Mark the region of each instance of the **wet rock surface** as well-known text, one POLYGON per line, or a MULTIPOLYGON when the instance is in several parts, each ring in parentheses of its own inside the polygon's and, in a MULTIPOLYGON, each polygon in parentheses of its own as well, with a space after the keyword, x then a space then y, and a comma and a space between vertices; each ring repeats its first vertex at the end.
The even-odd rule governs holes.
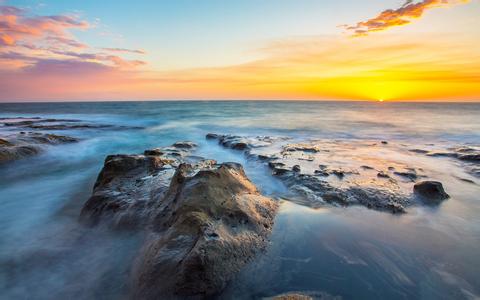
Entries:
POLYGON ((143 155, 130 155, 124 154, 110 155, 106 157, 103 168, 99 174, 95 184, 92 196, 85 204, 80 215, 81 219, 88 224, 93 225, 103 222, 115 228, 137 228, 148 224, 152 206, 167 190, 176 168, 182 163, 190 162, 197 168, 206 168, 215 164, 215 161, 207 160, 194 161, 189 159, 189 155, 194 148, 188 148, 171 146, 145 150, 143 155))
POLYGON ((417 183, 414 186, 414 192, 421 196, 428 201, 435 202, 437 202, 450 198, 450 197, 445 191, 443 187, 442 183, 441 183, 437 181, 424 181, 417 183))
MULTIPOLYGON (((408 165, 409 155, 429 153, 415 149, 400 149, 398 145, 390 142, 326 140, 301 141, 292 144, 288 138, 264 137, 246 137, 216 134, 210 134, 205 138, 218 140, 220 145, 227 148, 235 149, 232 145, 237 142, 241 141, 247 145, 243 151, 248 157, 255 158, 264 163, 271 169, 273 175, 282 181, 291 193, 287 198, 312 207, 317 207, 327 204, 342 206, 360 205, 372 209, 394 213, 405 213, 409 206, 419 204, 413 192, 413 186, 418 180, 429 177, 422 167, 408 165), (394 158, 399 156, 399 152, 406 157, 402 160, 394 158)), ((462 149, 466 153, 472 154, 472 150, 462 149)))
POLYGON ((0 136, 0 164, 24 158, 38 154, 44 151, 45 146, 52 145, 56 145, 77 142, 76 138, 67 136, 34 132, 21 132, 19 133, 0 136))
POLYGON ((104 167, 97 179, 92 197, 85 203, 80 216, 81 220, 90 225, 104 224, 119 229, 140 229, 148 232, 148 236, 132 273, 133 297, 138 299, 179 298, 191 297, 204 298, 215 294, 222 290, 238 271, 267 245, 267 239, 272 227, 277 203, 269 198, 262 196, 246 175, 241 165, 234 163, 217 164, 214 160, 206 160, 190 155, 196 145, 183 142, 172 146, 145 151, 145 155, 113 155, 106 158, 104 167))
POLYGON ((220 145, 224 147, 236 150, 249 151, 253 149, 258 148, 269 146, 279 141, 287 140, 287 137, 274 137, 266 136, 246 137, 235 135, 226 135, 211 133, 206 134, 206 140, 217 140, 220 145))

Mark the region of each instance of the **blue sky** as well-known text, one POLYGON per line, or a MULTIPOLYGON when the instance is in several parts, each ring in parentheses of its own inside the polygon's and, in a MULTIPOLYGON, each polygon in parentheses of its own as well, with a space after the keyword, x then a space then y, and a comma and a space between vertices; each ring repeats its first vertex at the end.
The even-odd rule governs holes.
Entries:
POLYGON ((29 8, 35 13, 41 15, 53 15, 74 13, 93 23, 98 22, 98 30, 75 33, 80 39, 98 47, 125 47, 146 49, 149 54, 155 54, 154 66, 163 69, 203 66, 214 66, 247 61, 258 55, 255 50, 266 42, 287 37, 337 34, 343 31, 336 26, 343 24, 351 24, 374 15, 383 9, 398 5, 399 1, 383 0, 380 6, 378 0, 360 1, 356 0, 336 1, 308 0, 251 0, 233 1, 211 0, 200 1, 195 0, 155 1, 97 1, 88 0, 84 1, 6 1, 12 5, 29 8))

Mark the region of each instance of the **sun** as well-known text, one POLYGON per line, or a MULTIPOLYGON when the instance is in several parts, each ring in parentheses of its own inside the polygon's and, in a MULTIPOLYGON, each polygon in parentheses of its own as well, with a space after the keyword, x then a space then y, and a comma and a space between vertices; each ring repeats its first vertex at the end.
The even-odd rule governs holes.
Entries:
POLYGON ((384 99, 378 99, 379 102, 384 102, 384 99))

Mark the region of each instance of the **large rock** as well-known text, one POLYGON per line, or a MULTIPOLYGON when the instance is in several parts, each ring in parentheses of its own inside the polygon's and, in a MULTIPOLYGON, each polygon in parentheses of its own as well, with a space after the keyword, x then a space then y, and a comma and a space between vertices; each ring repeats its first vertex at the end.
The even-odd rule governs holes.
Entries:
POLYGON ((441 183, 437 181, 423 181, 414 185, 414 192, 426 199, 435 202, 435 203, 449 198, 450 197, 445 191, 443 187, 442 183, 441 183))
POLYGON ((273 219, 277 205, 271 199, 261 196, 255 186, 249 181, 240 165, 230 163, 208 170, 202 170, 191 177, 192 167, 189 165, 181 165, 177 170, 157 215, 153 219, 154 225, 150 240, 147 244, 135 273, 135 286, 136 298, 157 299, 168 295, 181 298, 189 296, 208 297, 222 290, 230 279, 252 258, 267 245, 267 237, 273 225, 273 219))
MULTIPOLYGON (((262 196, 245 174, 241 165, 233 163, 218 164, 211 160, 200 160, 189 163, 184 163, 187 151, 178 156, 175 145, 145 152, 156 155, 113 155, 108 157, 95 185, 93 194, 83 207, 80 219, 90 225, 104 224, 113 228, 131 229, 135 228, 148 231, 147 239, 132 273, 133 283, 133 297, 140 299, 148 299, 196 297, 203 298, 213 295, 222 290, 230 279, 252 258, 267 245, 267 239, 272 227, 277 203, 269 198, 262 196)), ((182 145, 176 145, 183 149, 182 145)))
MULTIPOLYGON (((167 190, 175 170, 194 148, 177 147, 175 144, 169 147, 158 148, 144 151, 144 155, 110 155, 106 157, 103 168, 99 174, 94 186, 93 194, 84 205, 80 215, 81 220, 87 224, 92 225, 102 223, 114 228, 133 228, 149 224, 149 214, 152 213, 151 209, 158 199, 162 197, 167 190)), ((204 167, 208 164, 212 165, 212 161, 203 161, 197 165, 204 167)))
POLYGON ((161 195, 168 187, 169 182, 167 177, 173 171, 165 167, 172 161, 156 156, 134 155, 110 155, 106 159, 102 170, 99 175, 95 184, 93 194, 84 205, 80 215, 81 220, 87 224, 92 225, 102 223, 114 228, 137 228, 148 224, 150 209, 153 205, 152 192, 156 195, 161 195))

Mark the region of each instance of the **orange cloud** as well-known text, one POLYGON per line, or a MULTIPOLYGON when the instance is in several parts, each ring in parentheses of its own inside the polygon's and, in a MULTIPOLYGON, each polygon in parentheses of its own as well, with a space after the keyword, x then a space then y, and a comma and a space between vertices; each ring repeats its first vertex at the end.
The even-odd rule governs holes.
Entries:
POLYGON ((61 15, 51 16, 38 16, 30 17, 26 16, 24 10, 11 6, 0 6, 0 45, 5 46, 15 46, 20 40, 41 39, 47 37, 54 38, 60 43, 65 42, 71 46, 73 41, 67 37, 69 36, 67 30, 72 28, 83 29, 90 27, 89 22, 77 20, 75 17, 61 15))
POLYGON ((382 12, 376 17, 366 21, 360 22, 353 26, 345 26, 347 30, 353 32, 353 36, 364 36, 372 32, 387 30, 392 27, 400 26, 410 24, 415 19, 421 18, 426 10, 438 7, 441 7, 458 4, 464 4, 470 2, 470 0, 424 0, 417 3, 413 3, 413 0, 407 0, 399 9, 389 9, 382 12))
MULTIPOLYGON (((45 16, 29 16, 28 11, 12 6, 0 6, 0 70, 18 70, 24 68, 33 68, 37 65, 43 65, 53 63, 57 66, 59 61, 65 60, 66 66, 74 60, 77 65, 84 62, 87 68, 96 64, 123 69, 127 69, 146 64, 142 61, 125 59, 118 55, 92 51, 88 45, 79 41, 69 32, 73 29, 80 29, 84 30, 92 28, 89 23, 74 16, 63 15, 45 16)), ((121 53, 144 53, 139 50, 132 50, 116 48, 107 48, 105 51, 121 53)))

